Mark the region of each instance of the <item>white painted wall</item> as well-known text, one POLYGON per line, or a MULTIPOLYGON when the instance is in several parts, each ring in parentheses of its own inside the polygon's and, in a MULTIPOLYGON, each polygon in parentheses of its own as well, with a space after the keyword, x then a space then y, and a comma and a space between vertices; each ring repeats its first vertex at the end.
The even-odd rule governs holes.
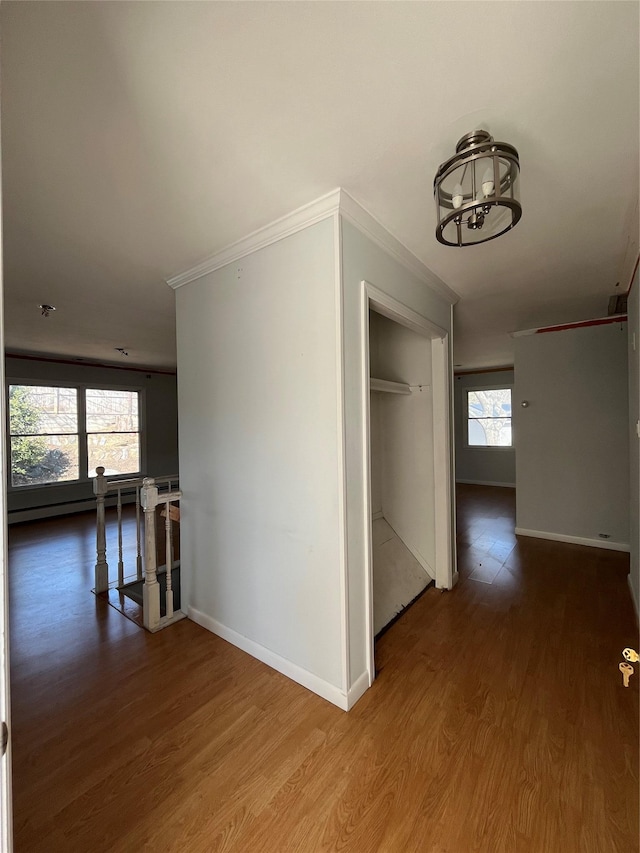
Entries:
POLYGON ((343 347, 346 494, 346 534, 348 577, 348 685, 353 686, 366 674, 369 639, 363 602, 366 598, 367 573, 366 568, 364 469, 364 444, 366 413, 362 391, 363 314, 362 281, 367 281, 430 321, 450 332, 451 304, 387 251, 341 216, 343 347))
POLYGON ((514 430, 517 437, 516 475, 517 491, 517 532, 527 531, 554 538, 568 537, 589 544, 600 545, 599 533, 608 533, 611 538, 601 544, 626 548, 629 542, 629 482, 627 326, 619 323, 557 331, 515 338, 514 430), (520 406, 521 400, 529 401, 528 409, 520 406))
POLYGON ((488 386, 514 387, 514 370, 505 371, 455 375, 454 382, 455 439, 455 457, 456 481, 460 482, 507 486, 515 486, 516 478, 515 464, 516 447, 495 449, 475 448, 468 447, 466 443, 467 417, 466 405, 467 401, 466 392, 469 388, 488 386))
POLYGON ((339 461, 340 427, 338 407, 338 337, 335 220, 331 217, 230 264, 177 291, 181 487, 183 491, 183 594, 192 618, 340 705, 345 685, 339 498, 341 486, 339 461))
POLYGON ((443 448, 433 467, 442 499, 436 507, 436 530, 445 529, 436 544, 436 570, 450 575, 450 484, 448 347, 453 294, 344 191, 337 190, 234 244, 197 267, 170 280, 177 291, 178 366, 183 541, 182 559, 184 600, 191 618, 341 707, 350 708, 371 682, 367 505, 364 468, 369 394, 365 336, 368 332, 368 304, 365 312, 363 278, 379 288, 381 301, 391 296, 416 316, 413 322, 439 335, 430 345, 434 364, 439 364, 434 442, 443 448))
POLYGON ((640 606, 640 437, 638 433, 640 416, 640 282, 638 268, 629 295, 628 306, 628 330, 629 340, 628 353, 629 375, 629 437, 630 459, 630 584, 637 614, 640 606))

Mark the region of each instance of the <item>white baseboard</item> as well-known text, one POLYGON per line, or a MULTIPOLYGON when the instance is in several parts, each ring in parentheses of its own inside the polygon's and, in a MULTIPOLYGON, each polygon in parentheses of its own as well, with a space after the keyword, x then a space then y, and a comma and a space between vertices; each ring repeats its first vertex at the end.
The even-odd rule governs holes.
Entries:
POLYGON ((371 685, 368 672, 365 671, 358 677, 348 692, 347 697, 347 710, 351 710, 356 703, 371 685))
POLYGON ((608 540, 594 539, 536 530, 532 530, 516 527, 515 534, 519 535, 556 541, 567 543, 599 548, 616 551, 629 552, 630 548, 627 543, 621 543, 608 540))
POLYGON ((456 483, 486 486, 490 486, 508 488, 516 488, 516 483, 510 483, 490 481, 485 481, 465 479, 456 479, 456 483))
POLYGON ((348 711, 369 687, 368 676, 366 672, 358 678, 347 694, 339 688, 256 642, 242 635, 211 617, 189 606, 188 615, 191 620, 262 662, 343 710, 348 711))
POLYGON ((631 580, 631 576, 630 573, 627 577, 631 598, 633 605, 635 613, 636 619, 636 626, 640 628, 640 617, 639 604, 636 598, 631 580))

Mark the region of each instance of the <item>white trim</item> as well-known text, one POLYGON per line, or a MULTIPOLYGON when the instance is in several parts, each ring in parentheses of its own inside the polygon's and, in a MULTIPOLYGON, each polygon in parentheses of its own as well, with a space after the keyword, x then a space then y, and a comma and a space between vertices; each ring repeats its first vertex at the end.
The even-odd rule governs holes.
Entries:
POLYGON ((499 482, 489 481, 484 481, 469 479, 460 479, 456 478, 456 483, 486 486, 492 486, 506 488, 516 488, 516 483, 499 482))
POLYGON ((336 189, 238 240, 193 267, 166 279, 168 285, 174 289, 184 286, 252 253, 285 238, 338 213, 346 219, 376 244, 449 303, 454 304, 459 301, 459 296, 428 268, 378 220, 348 193, 342 187, 336 189))
MULTIPOLYGON (((449 479, 450 503, 449 509, 450 519, 451 564, 452 578, 452 588, 456 585, 459 579, 459 574, 457 568, 457 511, 455 481, 456 459, 455 400, 456 396, 454 375, 450 368, 449 379, 449 399, 448 403, 450 463, 449 479)), ((454 364, 454 305, 450 306, 449 335, 449 365, 454 364)))
MULTIPOLYGON (((370 407, 370 347, 369 336, 370 308, 431 341, 432 363, 434 454, 434 472, 436 511, 435 527, 436 549, 436 564, 433 568, 419 552, 402 540, 430 578, 435 579, 438 588, 452 588, 455 582, 453 577, 455 560, 451 521, 452 501, 453 460, 451 454, 451 427, 449 419, 451 387, 449 361, 449 336, 448 332, 365 280, 361 280, 361 381, 363 420, 362 426, 364 518, 365 624, 367 634, 367 666, 372 683, 375 676, 374 642, 372 527, 370 407)), ((393 520, 385 516, 388 524, 394 529, 393 520)))
POLYGON ((448 334, 441 338, 431 338, 431 349, 433 395, 432 408, 434 472, 434 529, 435 545, 434 576, 437 589, 451 589, 453 585, 453 545, 451 535, 451 500, 453 463, 451 452, 451 433, 449 417, 450 374, 449 357, 449 343, 448 334))
POLYGON ((176 610, 172 616, 168 617, 161 617, 159 623, 153 628, 147 628, 151 633, 155 633, 177 622, 187 618, 187 614, 181 610, 176 610))
POLYGON ((427 267, 402 243, 371 213, 345 190, 340 188, 340 213, 359 230, 414 275, 424 282, 441 297, 450 304, 456 304, 460 298, 448 285, 427 267))
POLYGON ((414 331, 423 337, 431 339, 435 337, 444 339, 448 334, 445 329, 432 322, 414 310, 409 308, 402 303, 379 288, 363 279, 360 285, 364 288, 368 301, 367 310, 370 305, 376 312, 414 331))
POLYGON ((342 616, 341 627, 342 665, 343 689, 346 693, 350 688, 350 632, 349 587, 347 551, 347 486, 346 459, 346 427, 344 413, 344 387, 343 306, 342 244, 340 218, 336 211, 334 218, 334 276, 336 323, 336 344, 337 424, 337 439, 339 538, 339 559, 341 610, 342 616))
POLYGON ((358 692, 361 688, 362 675, 356 682, 353 688, 348 694, 341 689, 256 642, 242 635, 211 617, 189 606, 187 615, 191 620, 299 684, 345 711, 359 698, 358 692), (355 698, 351 699, 352 691, 355 698))
POLYGON ((532 530, 516 527, 515 534, 534 538, 538 538, 567 543, 599 548, 616 551, 629 552, 630 548, 628 543, 621 543, 608 540, 595 539, 562 534, 560 533, 532 530))
POLYGON ((169 286, 176 289, 192 282, 252 253, 281 240, 333 215, 338 211, 340 202, 340 190, 336 189, 323 196, 293 211, 231 244, 188 270, 174 275, 166 280, 169 286))
POLYGON ((364 554, 365 626, 366 666, 370 687, 375 679, 375 640, 374 617, 373 574, 372 500, 371 485, 372 478, 371 469, 371 444, 370 421, 371 416, 370 393, 370 329, 369 298, 365 281, 361 293, 361 400, 363 416, 362 429, 362 443, 363 457, 362 462, 364 478, 363 488, 364 506, 364 554))
POLYGON ((631 575, 627 574, 627 580, 628 584, 631 598, 636 620, 636 627, 640 627, 640 615, 639 604, 636 599, 631 579, 631 575))
POLYGON ((371 686, 368 672, 364 671, 354 682, 347 695, 347 706, 346 710, 350 710, 368 689, 371 686))
POLYGON ((380 510, 372 514, 372 521, 381 520, 379 519, 384 519, 384 515, 382 510, 380 510))

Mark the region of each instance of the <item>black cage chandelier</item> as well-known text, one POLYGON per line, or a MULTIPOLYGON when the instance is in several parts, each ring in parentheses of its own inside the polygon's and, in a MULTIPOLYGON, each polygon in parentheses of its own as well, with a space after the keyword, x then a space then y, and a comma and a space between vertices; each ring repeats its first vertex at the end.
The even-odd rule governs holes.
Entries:
POLYGON ((438 168, 434 181, 434 193, 437 210, 436 238, 441 244, 460 247, 485 242, 501 235, 513 228, 521 218, 522 211, 518 196, 519 158, 517 150, 509 144, 494 141, 493 137, 485 130, 476 130, 461 138, 456 147, 456 154, 438 168))

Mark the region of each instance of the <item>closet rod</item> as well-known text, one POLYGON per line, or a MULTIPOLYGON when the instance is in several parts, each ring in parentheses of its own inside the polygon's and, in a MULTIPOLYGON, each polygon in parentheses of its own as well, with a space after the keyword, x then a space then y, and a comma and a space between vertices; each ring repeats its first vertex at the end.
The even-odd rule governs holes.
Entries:
POLYGON ((399 394, 411 394, 411 389, 409 385, 405 383, 401 383, 392 381, 379 379, 372 377, 370 379, 370 390, 399 394))

